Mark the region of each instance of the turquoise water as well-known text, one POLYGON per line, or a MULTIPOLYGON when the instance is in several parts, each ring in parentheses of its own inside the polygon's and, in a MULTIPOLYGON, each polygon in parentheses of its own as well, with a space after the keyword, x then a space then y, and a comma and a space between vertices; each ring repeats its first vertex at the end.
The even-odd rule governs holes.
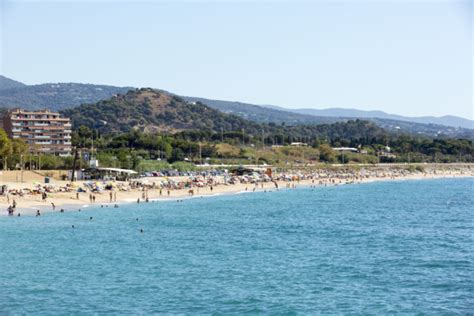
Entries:
POLYGON ((261 313, 268 314, 379 314, 383 313, 474 314, 474 260, 473 179, 438 180, 385 182, 312 189, 306 188, 276 192, 256 193, 168 202, 122 205, 119 209, 103 208, 45 215, 41 217, 0 218, 0 314, 61 314, 82 313, 139 314, 162 313, 199 314, 261 313))

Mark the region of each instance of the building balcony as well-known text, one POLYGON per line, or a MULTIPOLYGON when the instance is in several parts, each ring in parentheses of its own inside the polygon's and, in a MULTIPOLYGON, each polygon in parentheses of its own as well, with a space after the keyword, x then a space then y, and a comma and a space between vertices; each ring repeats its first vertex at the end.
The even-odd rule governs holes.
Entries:
POLYGON ((50 145, 53 143, 50 141, 35 141, 34 144, 41 145, 50 145))

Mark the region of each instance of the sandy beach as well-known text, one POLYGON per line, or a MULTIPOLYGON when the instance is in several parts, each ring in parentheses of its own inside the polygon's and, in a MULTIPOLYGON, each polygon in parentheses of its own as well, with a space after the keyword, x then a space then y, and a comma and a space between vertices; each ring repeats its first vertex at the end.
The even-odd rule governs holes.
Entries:
MULTIPOLYGON (((157 177, 141 178, 133 185, 128 182, 114 182, 111 190, 102 190, 98 192, 93 192, 87 189, 87 184, 92 181, 77 181, 72 184, 68 181, 56 180, 52 179, 49 185, 54 190, 60 191, 65 188, 70 192, 53 192, 47 193, 47 198, 43 199, 42 194, 30 191, 47 184, 42 183, 39 175, 28 172, 23 172, 24 182, 18 182, 18 173, 11 171, 0 173, 0 185, 7 185, 10 193, 0 196, 0 215, 8 215, 7 208, 15 202, 14 216, 35 215, 39 209, 41 214, 52 212, 60 212, 62 208, 64 212, 81 210, 90 207, 113 207, 125 203, 144 203, 172 199, 180 199, 191 197, 241 193, 242 192, 259 192, 267 190, 294 188, 300 186, 321 186, 351 184, 357 184, 378 181, 408 180, 462 177, 474 177, 474 165, 465 164, 453 166, 425 166, 422 172, 418 170, 411 170, 398 167, 365 167, 354 171, 343 167, 327 169, 307 170, 298 170, 274 173, 271 180, 263 178, 252 183, 246 177, 235 177, 230 181, 221 176, 212 177, 202 188, 194 185, 183 188, 166 186, 162 183, 173 183, 177 184, 189 182, 190 177, 175 177, 163 178, 157 177)), ((97 182, 97 186, 105 186, 111 181, 97 182)))

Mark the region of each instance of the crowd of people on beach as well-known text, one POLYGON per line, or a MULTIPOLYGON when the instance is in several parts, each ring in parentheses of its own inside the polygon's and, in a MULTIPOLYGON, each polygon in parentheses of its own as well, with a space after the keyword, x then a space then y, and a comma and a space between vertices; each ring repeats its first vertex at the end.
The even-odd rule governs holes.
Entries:
MULTIPOLYGON (((245 191, 251 190, 256 191, 259 186, 263 189, 265 183, 271 183, 275 189, 279 189, 279 183, 284 183, 286 188, 294 188, 303 181, 312 186, 322 186, 357 183, 372 179, 397 179, 416 174, 423 177, 439 174, 456 174, 463 175, 467 174, 474 175, 471 169, 459 169, 439 170, 435 169, 421 170, 412 170, 404 168, 321 168, 309 170, 287 170, 270 174, 266 172, 250 172, 240 175, 232 174, 226 171, 212 172, 201 172, 189 173, 188 177, 172 178, 139 178, 124 182, 112 181, 86 181, 81 184, 73 183, 67 183, 61 186, 50 184, 35 184, 34 188, 3 190, 8 206, 7 211, 9 216, 13 216, 17 208, 17 203, 14 198, 10 204, 11 196, 20 199, 26 195, 33 196, 40 195, 42 203, 50 200, 50 195, 61 193, 75 193, 75 197, 78 201, 81 193, 89 194, 89 204, 96 204, 96 195, 103 196, 107 191, 110 203, 117 203, 117 196, 119 192, 138 192, 137 203, 150 201, 149 192, 157 193, 159 197, 163 196, 170 197, 172 191, 179 190, 185 190, 191 196, 200 193, 200 189, 205 188, 212 193, 215 187, 222 186, 231 186, 237 184, 245 184, 245 191)), ((51 208, 55 211, 55 203, 51 200, 51 208)), ((40 217, 41 213, 39 209, 36 214, 40 217)))

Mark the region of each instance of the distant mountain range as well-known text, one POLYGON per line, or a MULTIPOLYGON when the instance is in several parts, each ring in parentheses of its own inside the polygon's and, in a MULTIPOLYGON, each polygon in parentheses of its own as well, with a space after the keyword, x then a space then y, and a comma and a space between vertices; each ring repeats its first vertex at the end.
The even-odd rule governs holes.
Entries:
MULTIPOLYGON (((436 137, 440 135, 451 137, 461 137, 474 138, 474 121, 455 116, 433 117, 407 117, 389 114, 381 111, 364 111, 360 110, 335 108, 319 110, 315 109, 290 109, 277 106, 265 105, 258 105, 236 102, 207 99, 195 97, 182 97, 188 102, 200 102, 220 111, 236 115, 246 119, 260 123, 271 123, 291 125, 312 124, 324 124, 350 120, 356 118, 373 121, 379 126, 388 130, 436 137)), ((72 83, 51 83, 35 85, 27 85, 0 75, 0 107, 11 108, 18 107, 26 109, 35 109, 46 108, 57 110, 69 109, 82 104, 89 104, 108 99, 119 94, 125 94, 134 87, 119 87, 103 85, 72 83)))
POLYGON ((298 109, 292 109, 279 106, 269 105, 257 105, 245 103, 229 101, 216 100, 194 97, 183 97, 188 100, 193 101, 199 101, 226 112, 231 112, 252 119, 260 120, 262 115, 267 115, 269 119, 274 119, 274 121, 281 121, 284 115, 288 115, 288 112, 299 115, 293 115, 287 116, 286 122, 293 122, 298 124, 312 122, 329 122, 340 119, 351 119, 356 118, 367 119, 371 118, 386 119, 393 121, 401 121, 425 124, 443 125, 453 127, 458 127, 470 129, 474 129, 474 121, 456 116, 449 116, 435 117, 431 116, 419 117, 407 117, 399 115, 386 113, 382 111, 366 111, 354 109, 335 108, 321 109, 308 109, 304 108, 298 109), (268 112, 267 108, 280 112, 268 112))
POLYGON ((35 85, 27 85, 10 79, 0 75, 0 107, 13 108, 19 107, 19 108, 35 110, 47 108, 53 110, 59 110, 73 107, 85 103, 93 103, 103 99, 107 99, 116 94, 125 93, 134 87, 119 87, 103 85, 84 84, 74 83, 50 83, 35 85))
MULTIPOLYGON (((406 133, 431 137, 437 137, 441 135, 457 138, 467 138, 474 139, 474 129, 450 126, 432 123, 419 123, 406 120, 391 119, 387 113, 384 118, 359 116, 350 116, 348 112, 344 113, 348 116, 334 116, 318 115, 299 113, 299 110, 295 110, 274 106, 261 106, 238 102, 226 101, 192 97, 182 97, 189 101, 201 102, 214 108, 224 112, 234 114, 257 122, 266 123, 273 122, 278 124, 283 123, 294 125, 305 124, 321 124, 339 122, 343 122, 355 119, 361 119, 374 122, 379 126, 391 132, 406 133)), ((358 111, 362 113, 366 111, 358 111)), ((462 120, 466 119, 458 118, 462 120)))
POLYGON ((5 77, 1 75, 0 76, 0 90, 4 90, 8 89, 25 87, 26 85, 22 83, 5 77))
POLYGON ((354 109, 337 108, 319 109, 288 109, 276 106, 266 106, 274 109, 290 111, 296 113, 303 114, 326 117, 340 117, 363 118, 376 118, 412 122, 424 124, 433 124, 474 129, 474 121, 459 117, 450 115, 439 117, 428 116, 418 117, 409 117, 393 114, 389 114, 382 111, 366 111, 354 109))

